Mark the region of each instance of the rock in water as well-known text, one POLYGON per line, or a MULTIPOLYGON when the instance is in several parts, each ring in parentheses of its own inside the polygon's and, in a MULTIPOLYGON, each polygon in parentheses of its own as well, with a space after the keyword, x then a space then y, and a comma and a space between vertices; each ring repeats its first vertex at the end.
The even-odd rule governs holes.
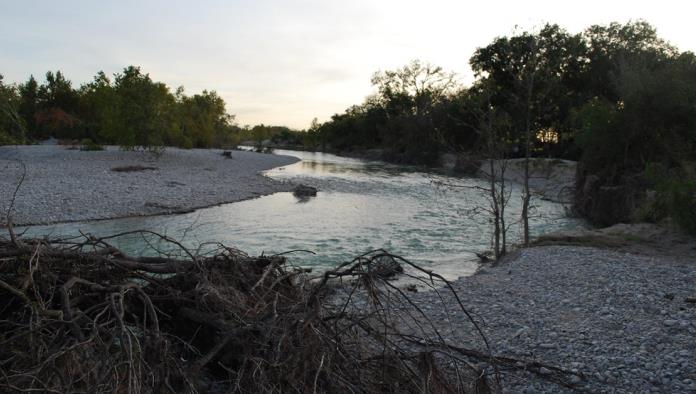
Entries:
POLYGON ((293 191, 293 194, 298 197, 312 197, 317 195, 317 188, 310 186, 304 185, 297 185, 293 191))

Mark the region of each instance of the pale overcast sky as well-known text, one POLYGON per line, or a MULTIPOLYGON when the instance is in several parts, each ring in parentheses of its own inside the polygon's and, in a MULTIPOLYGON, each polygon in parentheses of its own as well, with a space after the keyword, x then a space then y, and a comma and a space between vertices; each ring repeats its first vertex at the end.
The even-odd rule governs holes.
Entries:
POLYGON ((235 114, 239 124, 283 124, 298 128, 306 128, 314 117, 324 120, 352 105, 360 103, 371 92, 370 77, 377 70, 399 67, 416 58, 458 73, 464 83, 472 80, 468 59, 476 48, 487 44, 496 36, 509 35, 515 28, 530 29, 552 21, 575 33, 590 25, 644 19, 656 26, 659 35, 683 50, 696 51, 693 11, 689 1, 504 1, 325 0, 191 1, 66 1, 0 0, 0 72, 7 82, 22 82, 31 74, 42 80, 46 70, 62 70, 75 86, 88 81, 101 69, 111 75, 129 65, 138 65, 154 79, 165 82, 173 89, 182 84, 190 95, 206 89, 217 91, 227 102, 229 112, 235 114))

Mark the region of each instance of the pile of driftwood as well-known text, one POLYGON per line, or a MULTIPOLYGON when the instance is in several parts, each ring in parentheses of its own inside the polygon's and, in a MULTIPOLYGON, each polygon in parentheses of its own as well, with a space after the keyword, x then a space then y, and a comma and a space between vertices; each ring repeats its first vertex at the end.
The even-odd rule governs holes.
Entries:
MULTIPOLYGON (((429 319, 414 305, 409 311, 392 305, 409 305, 408 294, 383 278, 370 265, 398 258, 380 250, 357 258, 317 278, 310 278, 306 270, 289 265, 283 255, 253 257, 219 244, 204 254, 189 250, 176 241, 152 232, 136 232, 142 236, 173 244, 180 252, 179 256, 130 257, 111 245, 113 237, 97 238, 87 235, 70 239, 23 239, 17 236, 0 240, 0 391, 81 392, 408 392, 486 392, 499 390, 499 368, 519 364, 518 360, 495 358, 488 353, 447 345, 436 330, 422 328, 429 319)), ((426 280, 441 280, 438 276, 411 264, 412 271, 421 272, 426 280)), ((554 370, 555 375, 562 384, 562 370, 554 370)), ((460 313, 467 314, 454 293, 460 313)), ((526 364, 524 368, 534 369, 536 365, 526 364)))

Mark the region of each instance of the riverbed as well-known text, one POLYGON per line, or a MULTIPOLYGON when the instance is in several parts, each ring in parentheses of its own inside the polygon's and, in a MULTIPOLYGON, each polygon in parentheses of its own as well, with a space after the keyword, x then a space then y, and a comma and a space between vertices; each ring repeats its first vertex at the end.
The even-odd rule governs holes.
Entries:
MULTIPOLYGON (((282 253, 293 250, 305 251, 288 254, 290 262, 320 271, 331 267, 368 251, 381 248, 403 256, 434 270, 450 279, 473 274, 479 266, 475 252, 490 250, 491 234, 489 219, 483 209, 488 203, 484 195, 477 187, 486 185, 482 179, 458 176, 421 167, 399 166, 380 162, 341 157, 323 153, 277 150, 278 155, 298 157, 301 161, 262 172, 265 176, 281 185, 305 184, 319 188, 317 197, 297 198, 290 192, 281 192, 244 201, 205 208, 184 214, 131 217, 127 218, 34 226, 28 229, 30 235, 64 236, 81 232, 100 236, 138 229, 154 230, 179 240, 191 247, 207 242, 220 242, 253 255, 282 253)), ((565 205, 538 199, 533 201, 534 208, 531 223, 532 235, 584 227, 583 221, 567 217, 565 205)), ((136 235, 118 238, 114 244, 132 254, 152 253, 153 239, 136 235)), ((521 204, 521 188, 512 184, 508 222, 512 224, 508 238, 514 242, 519 239, 520 227, 516 222, 521 204)), ((159 243, 155 247, 167 249, 167 245, 159 243)))

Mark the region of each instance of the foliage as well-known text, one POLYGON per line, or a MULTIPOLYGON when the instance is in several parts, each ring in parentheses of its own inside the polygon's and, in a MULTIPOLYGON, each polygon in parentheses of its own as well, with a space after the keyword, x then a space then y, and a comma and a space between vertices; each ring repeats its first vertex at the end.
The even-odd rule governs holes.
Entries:
POLYGON ((81 141, 81 143, 80 150, 85 151, 100 151, 105 150, 103 146, 98 144, 91 140, 91 139, 88 138, 81 141))
MULTIPOLYGON (((685 173, 684 163, 694 162, 696 155, 696 60, 692 53, 679 54, 664 48, 657 53, 654 46, 644 44, 647 49, 643 54, 634 53, 629 57, 623 57, 616 66, 616 71, 611 79, 611 97, 594 98, 574 113, 579 129, 577 137, 578 145, 582 151, 581 165, 585 170, 579 180, 580 200, 599 200, 591 193, 585 193, 585 189, 600 192, 601 188, 622 187, 628 196, 623 205, 627 207, 627 214, 636 207, 646 207, 647 202, 635 201, 634 195, 640 200, 644 199, 646 184, 652 183, 657 189, 661 209, 650 213, 654 220, 670 215, 687 230, 694 226, 688 222, 693 219, 681 211, 688 211, 691 203, 689 192, 691 183, 680 176, 672 175, 685 173), (658 165, 666 169, 661 181, 654 182, 655 177, 644 170, 651 165, 658 165), (594 177, 599 186, 595 188, 583 188, 589 178, 594 177)), ((628 214, 619 220, 629 220, 628 214)))
POLYGON ((344 113, 332 116, 331 120, 320 125, 315 123, 308 131, 307 141, 320 149, 342 151, 378 148, 385 150, 386 158, 396 161, 422 163, 433 163, 437 158, 438 152, 443 149, 456 133, 457 122, 451 117, 451 112, 456 112, 459 107, 455 104, 460 87, 456 81, 453 73, 446 72, 441 68, 415 60, 409 64, 396 70, 379 71, 372 76, 372 83, 376 90, 375 94, 367 98, 363 104, 350 107, 344 113))
MULTIPOLYGON (((185 148, 202 147, 225 147, 234 146, 239 142, 238 135, 239 128, 234 125, 234 116, 227 113, 225 101, 214 91, 207 91, 191 96, 184 95, 182 87, 174 93, 163 83, 154 81, 138 67, 130 66, 110 79, 104 72, 99 72, 92 81, 83 85, 78 89, 73 88, 71 82, 59 71, 46 73, 45 82, 40 85, 32 75, 25 83, 14 86, 2 86, 2 96, 5 109, 8 101, 27 130, 27 137, 36 140, 52 137, 64 140, 78 140, 89 139, 98 144, 117 144, 127 149, 143 148, 157 151, 166 144, 185 148)), ((16 122, 6 114, 0 118, 2 141, 24 141, 16 138, 16 122)))
POLYGON ((669 158, 684 143, 693 144, 693 136, 687 136, 696 124, 693 106, 696 101, 696 70, 693 54, 679 54, 676 50, 657 37, 654 28, 643 21, 625 25, 593 26, 585 33, 588 44, 588 63, 586 80, 592 96, 573 116, 579 123, 579 144, 587 164, 596 168, 643 169, 647 162, 669 158))
MULTIPOLYGON (((70 81, 58 70, 55 74, 49 70, 46 74, 46 82, 38 87, 36 105, 36 110, 31 121, 25 117, 26 123, 34 122, 35 128, 31 133, 33 137, 44 138, 51 136, 61 139, 71 138, 76 139, 80 121, 76 115, 79 101, 78 92, 73 89, 70 81)), ((32 77, 25 86, 28 89, 33 89, 32 77)), ((27 100, 31 99, 33 92, 29 92, 27 100)))
POLYGON ((514 143, 513 149, 517 152, 525 152, 529 134, 535 136, 539 130, 553 130, 558 133, 559 139, 552 145, 540 139, 534 138, 529 139, 532 151, 564 156, 572 145, 572 132, 567 125, 567 118, 572 108, 583 102, 582 77, 586 65, 584 56, 586 49, 580 34, 572 35, 556 25, 545 25, 537 34, 523 32, 512 37, 496 38, 493 43, 476 51, 470 61, 473 70, 482 81, 490 81, 495 93, 492 98, 492 104, 503 109, 510 114, 516 133, 511 136, 514 143))
POLYGON ((304 145, 303 133, 284 126, 279 126, 259 124, 252 127, 246 126, 237 132, 236 137, 239 142, 252 145, 258 149, 262 149, 267 146, 271 145, 280 146, 300 146, 304 145))
POLYGON ((583 160, 591 171, 595 172, 601 170, 607 162, 617 156, 621 150, 621 145, 620 141, 622 137, 616 126, 619 109, 617 105, 606 100, 607 99, 594 98, 579 108, 573 110, 573 115, 574 119, 577 124, 576 142, 581 148, 584 153, 583 160))
POLYGON ((122 73, 115 76, 114 89, 120 98, 120 111, 118 134, 109 136, 122 146, 131 147, 154 147, 164 145, 166 137, 171 131, 174 126, 174 114, 172 110, 176 101, 164 83, 156 83, 152 81, 148 74, 143 74, 138 67, 129 66, 122 73))
POLYGON ((661 163, 652 162, 647 164, 645 172, 647 178, 654 190, 654 197, 646 203, 642 213, 650 220, 656 221, 666 217, 672 218, 677 225, 687 233, 696 234, 696 162, 685 163, 681 166, 669 168, 661 163))
POLYGON ((19 96, 16 87, 11 85, 5 85, 3 82, 3 77, 0 73, 0 145, 20 144, 24 142, 25 138, 25 128, 24 123, 17 111, 19 107, 19 96))
POLYGON ((117 92, 109 79, 102 71, 95 76, 93 81, 82 86, 80 91, 81 97, 81 106, 80 111, 83 115, 85 130, 85 134, 94 140, 98 140, 107 143, 118 143, 121 125, 122 121, 121 116, 121 97, 117 92))
POLYGON ((234 117, 226 112, 224 100, 214 91, 204 90, 201 94, 197 94, 190 97, 185 96, 182 91, 177 92, 177 100, 179 108, 179 126, 180 137, 185 142, 180 145, 200 148, 214 146, 225 146, 236 145, 236 140, 232 135, 233 131, 232 124, 234 117))
POLYGON ((608 25, 595 25, 590 27, 584 32, 583 37, 587 50, 585 55, 586 71, 582 81, 587 91, 615 102, 620 99, 620 94, 617 90, 614 78, 622 64, 629 63, 636 57, 649 58, 651 63, 659 63, 665 59, 677 55, 678 51, 666 42, 658 37, 655 28, 645 21, 638 21, 626 24, 612 23, 608 25))
MULTIPOLYGON (((35 115, 38 111, 38 102, 39 98, 38 94, 38 83, 31 75, 29 79, 26 83, 18 85, 19 99, 19 103, 18 112, 25 123, 28 131, 31 132, 37 130, 36 120, 35 115)), ((31 134, 26 137, 34 138, 37 136, 31 134)))
POLYGON ((696 180, 674 180, 662 185, 661 192, 667 212, 684 231, 692 234, 696 234, 696 180))

